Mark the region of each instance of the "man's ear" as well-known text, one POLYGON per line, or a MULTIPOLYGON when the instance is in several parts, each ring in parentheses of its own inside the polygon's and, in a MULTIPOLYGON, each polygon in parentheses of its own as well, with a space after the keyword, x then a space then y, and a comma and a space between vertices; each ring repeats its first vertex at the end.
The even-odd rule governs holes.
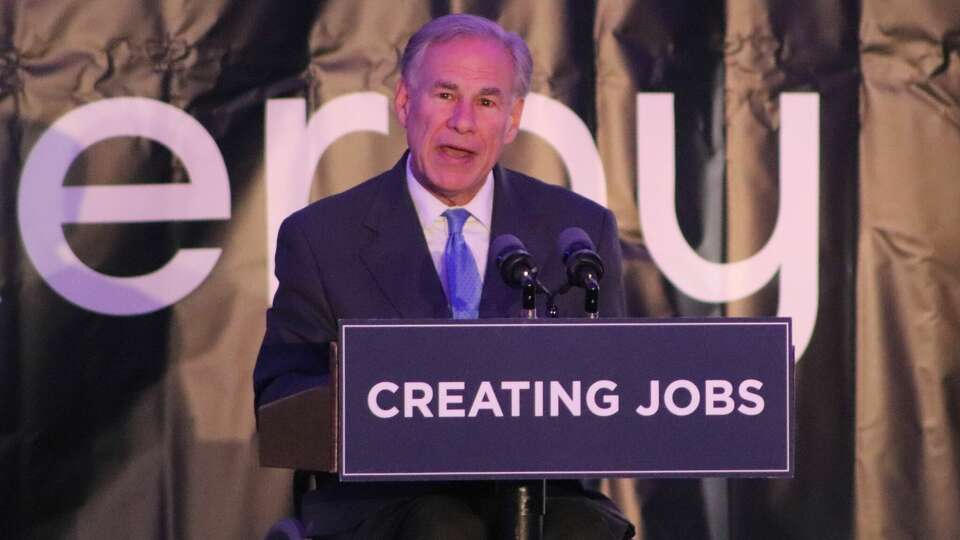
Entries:
POLYGON ((525 98, 517 98, 511 106, 510 117, 504 138, 504 143, 506 144, 512 142, 518 134, 520 122, 525 101, 525 98))
POLYGON ((406 121, 408 117, 411 95, 408 87, 402 77, 398 81, 395 88, 394 103, 394 110, 400 124, 406 129, 406 121))

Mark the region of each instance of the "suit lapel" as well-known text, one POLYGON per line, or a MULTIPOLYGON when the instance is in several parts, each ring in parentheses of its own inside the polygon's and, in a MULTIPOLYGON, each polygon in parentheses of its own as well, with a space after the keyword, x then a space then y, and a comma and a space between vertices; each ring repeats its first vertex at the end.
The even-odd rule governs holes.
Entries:
MULTIPOLYGON (((406 187, 405 155, 385 176, 363 223, 374 233, 370 242, 361 249, 361 258, 381 291, 402 318, 451 318, 451 311, 428 249, 416 211, 406 187)), ((514 317, 520 312, 520 291, 506 285, 500 275, 495 263, 496 254, 489 252, 485 266, 483 287, 479 309, 479 318, 514 317)), ((499 165, 494 168, 494 197, 490 241, 502 234, 518 235, 526 229, 509 176, 499 165)))
POLYGON ((451 314, 437 273, 429 252, 415 208, 406 187, 406 155, 385 175, 363 224, 374 232, 370 242, 361 248, 361 258, 381 291, 402 318, 449 318, 451 314))
MULTIPOLYGON (((520 291, 507 286, 501 277, 495 263, 496 254, 489 251, 487 259, 479 311, 479 318, 512 317, 519 313, 520 305, 520 291)), ((516 207, 516 200, 510 180, 505 171, 498 164, 494 170, 494 202, 490 238, 490 243, 501 234, 518 234, 522 229, 520 209, 516 207)))

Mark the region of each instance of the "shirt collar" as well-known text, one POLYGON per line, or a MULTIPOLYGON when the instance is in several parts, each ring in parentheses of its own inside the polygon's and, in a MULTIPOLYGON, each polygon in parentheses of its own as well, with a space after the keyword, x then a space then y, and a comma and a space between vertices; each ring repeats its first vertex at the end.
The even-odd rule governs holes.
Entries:
MULTIPOLYGON (((422 228, 427 229, 435 223, 449 207, 431 193, 418 182, 412 172, 411 163, 412 154, 408 154, 406 165, 406 175, 407 185, 421 224, 422 228)), ((483 185, 471 201, 462 206, 484 227, 489 231, 492 218, 494 184, 492 171, 490 171, 484 181, 483 185)))

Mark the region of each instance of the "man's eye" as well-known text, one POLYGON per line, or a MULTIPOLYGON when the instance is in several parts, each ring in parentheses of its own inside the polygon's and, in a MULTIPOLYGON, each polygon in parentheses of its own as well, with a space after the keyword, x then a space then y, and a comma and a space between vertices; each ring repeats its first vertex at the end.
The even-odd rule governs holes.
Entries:
POLYGON ((448 100, 453 98, 453 94, 449 92, 440 92, 436 95, 441 99, 448 100))
POLYGON ((484 107, 491 107, 495 105, 494 101, 488 98, 481 98, 479 101, 480 105, 484 107))

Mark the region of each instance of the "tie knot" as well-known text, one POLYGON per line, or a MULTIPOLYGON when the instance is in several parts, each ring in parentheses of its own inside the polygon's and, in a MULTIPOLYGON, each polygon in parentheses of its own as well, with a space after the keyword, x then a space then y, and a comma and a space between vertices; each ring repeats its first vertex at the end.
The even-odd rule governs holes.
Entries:
POLYGON ((464 224, 471 214, 469 211, 463 208, 447 209, 443 214, 448 223, 448 234, 461 234, 464 224))

